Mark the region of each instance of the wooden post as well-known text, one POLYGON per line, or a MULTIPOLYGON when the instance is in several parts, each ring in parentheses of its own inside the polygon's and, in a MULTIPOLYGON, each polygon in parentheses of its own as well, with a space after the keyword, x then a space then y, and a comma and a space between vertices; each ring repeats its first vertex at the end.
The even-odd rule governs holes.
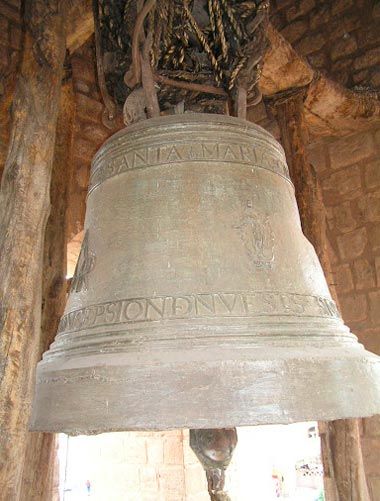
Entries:
POLYGON ((27 430, 31 398, 34 384, 34 373, 40 347, 42 267, 45 229, 50 207, 49 198, 50 183, 55 137, 55 132, 65 53, 64 6, 68 3, 64 0, 26 0, 24 8, 25 22, 25 34, 22 61, 16 85, 13 107, 13 120, 9 147, 0 190, 0 472, 1 500, 20 500, 20 489, 28 431, 27 430))
MULTIPOLYGON (((317 177, 312 166, 308 162, 305 148, 308 143, 307 128, 303 110, 303 96, 301 92, 287 99, 277 101, 275 108, 280 129, 281 137, 295 190, 303 231, 305 235, 313 245, 318 255, 328 281, 333 297, 337 302, 336 291, 331 285, 331 267, 326 244, 326 223, 325 210, 317 177)), ((322 457, 325 476, 325 489, 327 501, 369 501, 368 488, 366 482, 360 440, 358 420, 338 420, 319 424, 321 436, 322 457)))
MULTIPOLYGON (((42 310, 41 337, 38 358, 47 350, 56 335, 59 321, 62 315, 66 301, 67 283, 66 279, 67 215, 68 190, 72 173, 72 162, 71 158, 75 112, 75 100, 71 79, 62 86, 58 119, 50 193, 51 203, 51 211, 47 224, 45 236, 43 270, 42 293, 42 310)), ((57 451, 56 435, 47 433, 29 433, 27 440, 26 452, 20 500, 33 501, 51 501, 55 498, 54 483, 58 476, 57 451)))

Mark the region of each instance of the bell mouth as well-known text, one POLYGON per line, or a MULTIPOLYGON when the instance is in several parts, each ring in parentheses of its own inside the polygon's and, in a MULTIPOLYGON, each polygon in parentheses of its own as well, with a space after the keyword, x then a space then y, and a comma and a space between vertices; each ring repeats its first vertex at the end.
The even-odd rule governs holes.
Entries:
POLYGON ((380 392, 380 362, 378 357, 367 352, 357 343, 353 346, 329 348, 303 347, 257 348, 244 346, 238 348, 234 345, 202 349, 138 352, 90 355, 74 362, 72 358, 45 362, 39 366, 36 392, 30 427, 31 431, 64 432, 71 435, 133 430, 161 430, 179 428, 213 428, 271 424, 285 424, 308 420, 328 420, 369 416, 378 413, 377 399, 380 392))

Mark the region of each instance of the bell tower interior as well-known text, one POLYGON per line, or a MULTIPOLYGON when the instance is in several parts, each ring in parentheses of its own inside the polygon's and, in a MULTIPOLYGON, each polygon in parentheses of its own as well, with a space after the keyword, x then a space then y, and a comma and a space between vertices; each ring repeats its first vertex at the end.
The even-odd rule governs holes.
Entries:
POLYGON ((156 501, 287 500, 380 501, 380 113, 380 5, 379 1, 243 0, 0 0, 0 345, 0 500, 45 501, 78 499, 156 501))

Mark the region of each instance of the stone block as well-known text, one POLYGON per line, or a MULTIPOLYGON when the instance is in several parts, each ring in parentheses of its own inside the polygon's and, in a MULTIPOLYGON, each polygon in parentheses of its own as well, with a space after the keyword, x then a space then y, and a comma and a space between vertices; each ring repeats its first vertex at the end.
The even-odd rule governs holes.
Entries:
POLYGON ((73 79, 77 80, 85 81, 89 83, 95 83, 96 77, 95 66, 93 60, 76 56, 73 56, 71 62, 73 75, 73 79))
POLYGON ((365 294, 354 293, 339 298, 342 312, 342 316, 344 320, 347 324, 361 322, 367 319, 368 313, 368 308, 367 299, 365 294))
POLYGON ((315 12, 314 11, 312 16, 310 16, 310 26, 311 30, 320 30, 322 25, 326 23, 330 23, 331 21, 330 9, 328 4, 326 3, 318 2, 316 11, 315 12))
POLYGON ((376 283, 375 268, 372 262, 367 259, 359 259, 354 261, 353 266, 355 284, 355 288, 358 290, 368 289, 374 287, 376 283))
POLYGON ((364 82, 368 80, 369 70, 363 70, 358 72, 357 72, 352 75, 353 80, 355 84, 358 84, 364 82))
POLYGON ((337 247, 336 240, 332 238, 331 234, 328 238, 326 245, 329 257, 330 262, 332 265, 336 265, 339 261, 338 256, 338 251, 337 247))
POLYGON ((9 34, 9 41, 10 45, 13 49, 20 50, 21 42, 21 29, 19 25, 14 23, 12 23, 10 27, 9 34))
POLYGON ((342 233, 346 233, 355 229, 358 225, 358 221, 354 214, 351 206, 351 202, 347 201, 339 205, 332 207, 333 223, 335 229, 342 233))
POLYGON ((351 260, 360 257, 363 253, 365 249, 368 242, 368 238, 366 228, 362 227, 360 228, 345 234, 337 237, 337 242, 340 256, 344 260, 351 260))
POLYGON ((355 52, 357 48, 357 44, 356 40, 354 36, 349 34, 345 34, 340 40, 335 41, 330 53, 331 59, 334 61, 347 56, 355 52))
POLYGON ((378 145, 380 149, 380 129, 378 129, 375 133, 375 141, 376 145, 378 145))
POLYGON ((370 82, 375 88, 379 88, 380 86, 380 72, 379 68, 377 68, 373 71, 370 82))
POLYGON ((200 463, 198 463, 193 465, 189 465, 185 467, 185 472, 186 494, 194 495, 200 493, 207 492, 207 482, 205 473, 200 463))
POLYGON ((353 290, 354 286, 352 274, 351 269, 349 264, 343 264, 335 266, 333 271, 334 283, 337 289, 338 294, 349 292, 353 290))
POLYGON ((295 44, 295 48, 300 54, 305 56, 312 53, 320 50, 324 46, 326 41, 324 36, 320 32, 319 34, 311 35, 305 37, 295 44))
POLYGON ((164 439, 161 437, 155 438, 157 437, 149 437, 146 442, 148 462, 150 464, 162 464, 164 461, 164 451, 163 447, 164 439))
MULTIPOLYGON (((94 494, 97 493, 97 497, 94 499, 117 499, 118 494, 127 492, 133 495, 139 493, 141 489, 140 488, 139 467, 122 464, 113 465, 111 459, 100 463, 99 474, 94 477, 94 494)), ((128 501, 130 498, 128 495, 128 501)))
POLYGON ((77 183, 80 188, 88 190, 87 189, 89 184, 90 172, 91 165, 90 162, 85 162, 81 159, 74 158, 75 166, 75 178, 77 183))
POLYGON ((287 25, 281 32, 284 37, 289 43, 293 43, 301 38, 308 30, 308 21, 305 19, 299 20, 287 25))
POLYGON ((380 64, 380 47, 375 47, 377 48, 370 49, 368 50, 354 61, 354 69, 357 70, 373 66, 380 64))
POLYGON ((210 501, 210 499, 209 495, 206 491, 204 492, 200 492, 197 494, 191 494, 186 496, 186 501, 210 501))
POLYGON ((199 464, 198 460, 196 456, 190 447, 189 442, 188 432, 186 429, 184 432, 184 439, 183 445, 184 444, 183 448, 184 458, 184 463, 186 466, 189 465, 199 464))
POLYGON ((165 501, 170 495, 177 494, 179 497, 183 495, 185 487, 184 470, 183 465, 165 465, 158 468, 158 473, 159 489, 165 493, 165 501))
POLYGON ((335 205, 342 202, 344 200, 352 200, 362 194, 362 182, 360 170, 359 166, 352 166, 338 172, 333 173, 329 176, 324 178, 321 183, 322 187, 324 200, 327 205, 335 205))
POLYGON ((146 440, 144 437, 140 437, 136 432, 130 432, 123 437, 124 449, 124 454, 126 463, 132 465, 143 465, 147 463, 147 455, 146 440))
POLYGON ((81 120, 78 128, 82 137, 87 140, 91 142, 99 148, 107 138, 111 136, 113 132, 108 129, 100 124, 96 124, 88 122, 81 120))
POLYGON ((271 8, 270 15, 270 21, 273 26, 278 30, 281 30, 287 23, 285 16, 282 11, 278 11, 274 12, 271 8))
POLYGON ((0 15, 1 15, 17 23, 21 22, 19 9, 16 8, 8 4, 7 5, 4 1, 0 1, 0 15))
POLYGON ((15 8, 19 11, 20 11, 22 4, 22 0, 6 0, 6 4, 7 3, 15 8))
POLYGON ((374 23, 373 25, 369 25, 367 24, 356 31, 356 35, 358 43, 359 49, 370 47, 372 47, 380 42, 380 32, 378 24, 374 23))
POLYGON ((75 138, 73 150, 74 152, 74 157, 82 159, 88 162, 92 159, 97 150, 97 146, 93 143, 79 136, 75 138))
POLYGON ((264 120, 268 119, 268 116, 267 111, 265 105, 263 101, 261 101, 258 105, 248 108, 247 113, 247 119, 252 122, 255 123, 259 123, 263 121, 264 120))
MULTIPOLYGON (((347 33, 349 33, 361 27, 361 20, 359 16, 355 13, 346 12, 346 13, 343 12, 342 14, 333 20, 329 19, 329 28, 331 40, 334 40, 345 35, 347 33)), ((314 26, 317 28, 319 26, 314 26)))
POLYGON ((374 328, 372 329, 367 329, 363 331, 355 332, 358 337, 360 343, 362 343, 367 350, 376 354, 380 356, 380 328, 374 328))
POLYGON ((140 476, 140 485, 141 491, 146 493, 149 492, 156 495, 159 489, 158 479, 158 475, 157 471, 155 467, 150 465, 140 466, 139 472, 140 476))
POLYGON ((3 16, 0 16, 0 42, 4 43, 3 44, 3 45, 7 45, 8 43, 8 29, 9 23, 7 18, 3 16))
POLYGON ((87 95, 89 95, 91 91, 91 84, 88 83, 79 79, 74 82, 74 86, 75 92, 81 93, 87 95))
POLYGON ((349 7, 353 5, 353 0, 335 0, 332 4, 331 12, 332 16, 334 16, 338 14, 340 14, 344 11, 348 10, 349 7))
POLYGON ((362 133, 339 139, 329 145, 329 152, 332 169, 339 169, 356 163, 362 160, 368 159, 371 156, 377 154, 372 136, 370 133, 362 133))
MULTIPOLYGON (((380 18, 380 5, 377 1, 374 5, 372 12, 373 19, 374 18, 380 18)), ((380 488, 379 491, 380 493, 380 488)))
POLYGON ((368 233, 369 237, 370 248, 371 248, 373 252, 380 252, 380 224, 375 224, 377 225, 372 225, 369 229, 368 233))
POLYGON ((299 17, 306 15, 310 10, 314 8, 315 4, 315 0, 300 0, 302 1, 296 3, 299 5, 295 5, 293 4, 289 9, 288 8, 286 13, 287 21, 289 22, 299 17))
POLYGON ((376 256, 375 261, 376 277, 377 283, 377 287, 380 287, 380 256, 376 256))
POLYGON ((312 164, 318 174, 322 174, 327 168, 327 161, 326 146, 322 143, 316 143, 308 147, 307 152, 308 161, 312 164))
POLYGON ((349 68, 339 71, 333 72, 334 80, 343 86, 347 86, 350 78, 350 72, 349 68))
POLYGON ((380 222, 380 190, 375 192, 366 194, 366 195, 358 200, 358 207, 361 220, 365 223, 370 222, 380 222))
POLYGON ((369 295, 368 293, 369 298, 370 316, 371 322, 375 325, 376 325, 380 326, 380 290, 375 290, 377 291, 369 292, 369 295))
POLYGON ((98 124, 101 123, 103 108, 102 103, 91 98, 83 94, 76 93, 77 116, 86 121, 94 122, 98 124))
POLYGON ((322 51, 318 51, 320 52, 315 52, 307 56, 307 59, 309 63, 313 68, 320 69, 326 68, 328 64, 328 59, 326 53, 322 51))
POLYGON ((164 463, 170 465, 183 465, 184 463, 183 443, 180 437, 168 437, 164 439, 164 463))
POLYGON ((9 61, 8 51, 5 46, 0 45, 0 68, 5 69, 8 67, 9 61))

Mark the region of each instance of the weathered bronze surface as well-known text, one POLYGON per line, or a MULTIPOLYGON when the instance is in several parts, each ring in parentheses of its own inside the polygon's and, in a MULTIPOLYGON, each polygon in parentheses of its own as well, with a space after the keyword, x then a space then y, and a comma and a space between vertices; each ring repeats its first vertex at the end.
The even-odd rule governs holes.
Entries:
POLYGON ((259 127, 239 119, 217 115, 186 114, 157 118, 135 124, 117 133, 100 149, 93 162, 85 222, 86 234, 68 303, 55 341, 37 368, 37 385, 31 427, 35 430, 94 433, 116 430, 186 428, 220 428, 267 423, 287 423, 306 420, 323 420, 370 415, 380 412, 380 358, 365 351, 343 323, 332 300, 314 249, 302 234, 297 207, 282 148, 271 135, 259 127))

